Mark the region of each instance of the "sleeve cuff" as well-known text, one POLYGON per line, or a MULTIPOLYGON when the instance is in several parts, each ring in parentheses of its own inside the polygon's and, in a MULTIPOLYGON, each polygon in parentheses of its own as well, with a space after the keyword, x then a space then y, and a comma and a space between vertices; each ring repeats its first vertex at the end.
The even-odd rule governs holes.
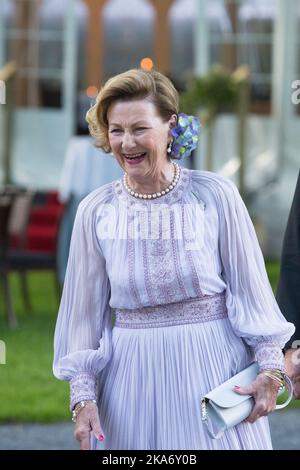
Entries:
POLYGON ((260 343, 255 346, 254 350, 256 359, 258 363, 259 369, 260 371, 268 369, 279 369, 280 371, 285 372, 284 360, 284 356, 281 348, 273 343, 260 343))
POLYGON ((88 373, 80 373, 73 378, 70 382, 70 410, 72 411, 77 403, 83 400, 91 400, 96 399, 96 376, 92 374, 88 373))

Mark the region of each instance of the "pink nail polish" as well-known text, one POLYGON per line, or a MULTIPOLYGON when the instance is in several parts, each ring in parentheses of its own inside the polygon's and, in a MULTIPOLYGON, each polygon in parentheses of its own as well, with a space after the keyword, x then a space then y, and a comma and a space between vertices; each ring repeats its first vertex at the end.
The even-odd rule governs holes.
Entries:
POLYGON ((98 437, 99 442, 100 441, 103 441, 104 439, 104 437, 101 433, 98 437))
POLYGON ((240 389, 241 387, 237 385, 235 385, 235 388, 240 389))

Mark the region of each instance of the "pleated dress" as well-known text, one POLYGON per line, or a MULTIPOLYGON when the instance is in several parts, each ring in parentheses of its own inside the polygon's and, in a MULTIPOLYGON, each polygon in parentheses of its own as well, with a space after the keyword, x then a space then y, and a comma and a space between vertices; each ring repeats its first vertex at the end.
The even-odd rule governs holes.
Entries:
POLYGON ((201 421, 201 397, 257 359, 260 368, 284 368, 281 349, 294 332, 294 326, 285 320, 275 300, 266 272, 263 258, 251 219, 236 187, 229 179, 210 172, 181 168, 179 180, 174 189, 157 199, 138 199, 128 193, 121 178, 103 186, 90 193, 80 204, 75 219, 64 286, 55 330, 53 371, 56 378, 70 382, 70 408, 83 399, 97 399, 100 421, 106 439, 99 443, 91 432, 91 449, 131 450, 272 449, 267 417, 261 417, 253 424, 243 422, 228 431, 218 440, 210 439, 201 421))

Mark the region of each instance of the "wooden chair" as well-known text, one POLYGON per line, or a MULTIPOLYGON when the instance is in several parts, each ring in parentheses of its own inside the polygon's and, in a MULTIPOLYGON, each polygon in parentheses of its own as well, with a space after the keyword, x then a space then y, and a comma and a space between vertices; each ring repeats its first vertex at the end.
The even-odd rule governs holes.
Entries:
POLYGON ((8 229, 10 241, 10 246, 8 253, 9 269, 18 271, 25 310, 28 312, 32 312, 32 307, 30 299, 25 263, 17 263, 16 260, 17 255, 26 251, 26 235, 30 214, 35 193, 35 191, 29 189, 27 190, 21 191, 16 195, 9 218, 8 229), (14 249, 10 248, 13 243, 14 249))
POLYGON ((13 307, 11 292, 9 282, 9 275, 10 271, 16 271, 19 275, 21 289, 25 311, 33 312, 29 290, 27 272, 33 270, 52 270, 54 274, 55 287, 59 303, 61 295, 62 287, 58 279, 57 258, 57 238, 64 207, 56 204, 56 197, 55 193, 40 194, 28 189, 7 185, 0 189, 0 271, 3 287, 6 318, 10 327, 16 327, 17 319, 13 307), (41 215, 46 216, 44 222, 50 223, 49 229, 51 237, 51 247, 46 250, 42 236, 47 234, 48 226, 42 227, 41 215), (38 245, 34 251, 36 243, 38 245))
POLYGON ((20 276, 22 293, 26 310, 32 311, 27 278, 26 273, 33 270, 51 270, 54 274, 54 283, 59 303, 60 300, 62 288, 58 278, 57 259, 57 240, 63 209, 61 206, 55 208, 52 200, 54 197, 51 192, 44 195, 27 191, 19 200, 19 204, 15 205, 10 224, 10 233, 12 241, 17 238, 19 242, 13 244, 14 246, 10 248, 8 256, 10 269, 19 272, 20 276), (44 238, 50 234, 51 240, 51 247, 46 249, 44 238), (42 204, 35 205, 34 200, 42 199, 42 204), (39 225, 46 222, 46 225, 39 225), (44 221, 41 219, 44 215, 44 221))

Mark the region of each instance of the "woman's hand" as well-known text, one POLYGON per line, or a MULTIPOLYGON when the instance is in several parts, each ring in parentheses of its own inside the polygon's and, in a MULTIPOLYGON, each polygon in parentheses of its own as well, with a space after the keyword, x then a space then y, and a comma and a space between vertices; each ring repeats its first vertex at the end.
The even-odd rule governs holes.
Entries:
POLYGON ((275 409, 276 405, 277 395, 280 385, 276 381, 269 377, 263 374, 259 374, 254 381, 250 384, 246 386, 240 387, 238 385, 234 387, 234 391, 242 395, 252 395, 255 401, 255 405, 251 413, 245 421, 253 424, 256 420, 262 416, 266 416, 275 409))
POLYGON ((97 405, 91 401, 92 402, 87 402, 83 409, 80 410, 76 419, 74 434, 75 438, 80 442, 80 450, 90 450, 90 432, 93 431, 97 439, 101 441, 104 439, 104 434, 101 427, 99 418, 98 409, 97 405))
POLYGON ((293 394, 295 399, 300 399, 300 349, 294 348, 289 348, 285 353, 285 364, 286 372, 293 384, 293 394))

